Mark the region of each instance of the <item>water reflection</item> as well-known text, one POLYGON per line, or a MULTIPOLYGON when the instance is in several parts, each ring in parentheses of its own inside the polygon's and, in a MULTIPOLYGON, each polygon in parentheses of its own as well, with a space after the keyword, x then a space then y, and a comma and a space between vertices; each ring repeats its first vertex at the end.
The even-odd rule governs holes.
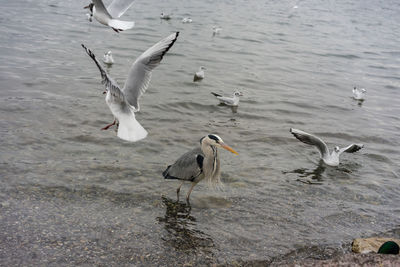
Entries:
POLYGON ((292 171, 283 172, 284 174, 291 173, 299 174, 299 178, 296 180, 298 181, 309 184, 322 184, 323 178, 322 180, 322 175, 325 171, 326 167, 321 161, 316 168, 312 170, 305 168, 296 169, 292 171), (305 178, 307 179, 302 179, 305 178))
POLYGON ((199 249, 211 253, 211 249, 215 247, 214 242, 211 237, 196 228, 196 218, 191 215, 191 207, 189 204, 173 200, 166 197, 162 197, 162 202, 166 209, 165 216, 163 217, 157 217, 157 221, 164 224, 164 227, 167 233, 162 238, 168 245, 173 247, 178 250, 189 251, 187 250, 194 251, 199 249))
POLYGON ((237 113, 238 107, 239 106, 229 106, 223 103, 219 103, 218 106, 226 106, 231 108, 232 112, 233 113, 237 113))

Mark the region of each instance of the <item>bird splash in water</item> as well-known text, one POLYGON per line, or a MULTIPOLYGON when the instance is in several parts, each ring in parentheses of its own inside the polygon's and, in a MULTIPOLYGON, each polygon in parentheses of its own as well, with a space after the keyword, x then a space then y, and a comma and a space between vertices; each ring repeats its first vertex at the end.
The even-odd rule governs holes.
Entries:
POLYGON ((133 4, 133 0, 115 0, 106 8, 104 5, 102 0, 93 0, 89 5, 84 7, 90 10, 90 15, 94 17, 97 21, 104 25, 111 27, 117 33, 121 31, 130 29, 134 27, 135 23, 132 21, 125 21, 119 20, 119 17, 123 15, 129 8, 133 4))
POLYGON ((297 129, 291 128, 290 131, 296 138, 302 142, 307 144, 316 146, 320 154, 321 158, 326 165, 333 166, 339 166, 339 156, 344 152, 353 153, 363 148, 363 144, 352 144, 346 147, 341 149, 337 146, 335 146, 333 151, 330 153, 327 145, 320 138, 316 136, 297 129))
POLYGON ((135 112, 140 111, 139 99, 145 92, 148 87, 151 78, 152 70, 159 65, 164 56, 173 45, 177 39, 179 32, 176 32, 163 39, 148 49, 141 55, 136 60, 130 68, 127 79, 123 88, 120 87, 115 80, 113 80, 103 68, 92 52, 82 44, 82 46, 88 54, 94 61, 101 73, 102 81, 106 88, 106 102, 115 118, 114 122, 101 129, 105 130, 119 122, 117 136, 123 140, 135 142, 144 138, 147 136, 147 132, 135 118, 135 112))
POLYGON ((200 139, 200 147, 194 149, 184 154, 179 158, 178 158, 174 164, 168 166, 167 168, 163 173, 164 179, 177 179, 183 181, 177 189, 177 196, 179 200, 180 189, 184 182, 191 182, 192 184, 187 194, 186 199, 189 202, 190 195, 195 185, 202 180, 205 179, 212 185, 216 185, 220 183, 220 162, 217 148, 221 147, 235 154, 239 154, 236 151, 224 143, 222 139, 217 135, 213 134, 210 134, 200 139))

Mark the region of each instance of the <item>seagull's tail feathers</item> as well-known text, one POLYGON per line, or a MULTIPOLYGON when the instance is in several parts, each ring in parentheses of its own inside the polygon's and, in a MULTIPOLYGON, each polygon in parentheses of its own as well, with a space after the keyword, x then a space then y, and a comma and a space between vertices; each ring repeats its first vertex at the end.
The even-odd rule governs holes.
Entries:
POLYGON ((217 97, 221 97, 221 95, 213 92, 210 93, 217 97))
POLYGON ((122 139, 127 141, 134 142, 138 141, 145 138, 146 137, 148 133, 142 126, 135 118, 135 117, 131 115, 129 116, 120 116, 118 119, 119 123, 117 136, 122 139))
POLYGON ((135 24, 135 22, 131 21, 124 21, 116 19, 111 19, 108 23, 108 25, 114 29, 114 30, 119 31, 127 30, 133 28, 135 24))

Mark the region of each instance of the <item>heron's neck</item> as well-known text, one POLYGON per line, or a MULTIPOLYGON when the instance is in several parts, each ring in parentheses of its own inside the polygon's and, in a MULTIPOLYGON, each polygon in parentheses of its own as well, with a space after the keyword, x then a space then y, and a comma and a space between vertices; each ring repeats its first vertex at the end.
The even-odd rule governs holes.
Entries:
POLYGON ((208 144, 206 144, 202 143, 201 148, 206 158, 207 157, 215 157, 215 156, 217 152, 217 148, 215 147, 213 147, 208 144))

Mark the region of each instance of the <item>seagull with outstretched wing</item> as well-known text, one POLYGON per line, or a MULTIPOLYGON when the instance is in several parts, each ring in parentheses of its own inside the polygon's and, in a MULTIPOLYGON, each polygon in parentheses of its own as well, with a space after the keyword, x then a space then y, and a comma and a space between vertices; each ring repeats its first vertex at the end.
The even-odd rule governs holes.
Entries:
POLYGON ((119 19, 129 8, 133 3, 134 0, 115 0, 106 8, 102 0, 93 0, 89 5, 84 7, 90 9, 90 16, 92 16, 100 23, 110 27, 117 32, 133 28, 135 24, 133 21, 123 21, 119 19))
POLYGON ((151 77, 153 69, 159 65, 163 57, 173 45, 177 39, 179 32, 176 32, 163 39, 148 49, 141 55, 136 60, 130 68, 127 79, 122 89, 108 74, 101 65, 94 55, 86 46, 82 44, 87 53, 94 61, 101 73, 102 81, 106 88, 106 102, 115 118, 114 122, 102 129, 105 130, 118 122, 118 137, 124 140, 135 142, 144 138, 147 136, 147 132, 135 118, 135 112, 140 111, 139 100, 148 87, 151 77))
POLYGON ((320 152, 320 156, 324 163, 330 166, 339 166, 339 156, 344 152, 353 153, 363 148, 364 144, 352 144, 346 147, 342 148, 335 146, 333 151, 330 153, 327 145, 320 138, 316 136, 297 129, 291 128, 290 131, 296 138, 302 142, 307 144, 316 146, 319 152, 320 152))

